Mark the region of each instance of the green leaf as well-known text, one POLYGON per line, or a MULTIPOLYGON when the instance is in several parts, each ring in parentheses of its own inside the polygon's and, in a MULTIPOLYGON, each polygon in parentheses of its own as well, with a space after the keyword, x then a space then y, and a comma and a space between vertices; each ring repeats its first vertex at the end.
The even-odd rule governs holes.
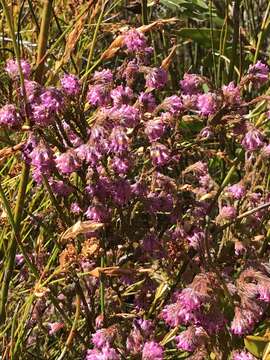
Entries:
POLYGON ((263 356, 265 348, 269 343, 269 339, 258 336, 249 336, 244 339, 245 345, 245 346, 249 352, 255 356, 260 358, 263 356))

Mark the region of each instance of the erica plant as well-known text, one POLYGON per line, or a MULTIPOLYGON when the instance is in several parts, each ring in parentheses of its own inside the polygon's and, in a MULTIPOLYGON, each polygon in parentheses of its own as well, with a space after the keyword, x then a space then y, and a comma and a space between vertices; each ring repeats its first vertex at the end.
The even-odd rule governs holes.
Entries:
MULTIPOLYGON (((244 348, 244 338, 249 335, 264 337, 267 332, 270 296, 269 235, 269 176, 270 156, 268 95, 262 95, 264 87, 268 82, 269 67, 260 61, 250 67, 238 83, 230 82, 218 88, 209 79, 197 74, 184 73, 177 90, 172 90, 169 68, 172 58, 152 67, 153 50, 144 32, 134 28, 122 33, 118 48, 119 67, 101 67, 86 78, 81 79, 69 73, 58 73, 53 86, 43 85, 33 79, 31 67, 27 60, 9 60, 5 67, 12 89, 12 101, 3 105, 0 111, 1 138, 4 145, 0 155, 7 161, 10 155, 16 153, 21 162, 25 162, 31 169, 26 201, 35 203, 23 211, 28 223, 23 238, 19 238, 8 301, 2 296, 2 307, 7 308, 7 317, 11 317, 16 308, 16 299, 21 299, 31 293, 23 310, 22 348, 33 354, 38 349, 56 348, 57 358, 97 360, 139 359, 146 360, 179 359, 185 356, 191 359, 225 359, 244 360, 255 359, 254 355, 244 348), (19 82, 20 68, 25 82, 19 82)), ((7 251, 3 242, 2 252, 7 251)))

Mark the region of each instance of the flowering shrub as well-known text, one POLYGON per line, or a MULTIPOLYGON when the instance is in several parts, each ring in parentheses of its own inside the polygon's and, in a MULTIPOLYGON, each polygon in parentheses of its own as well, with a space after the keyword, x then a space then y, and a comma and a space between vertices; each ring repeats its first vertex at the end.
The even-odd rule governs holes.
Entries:
POLYGON ((238 84, 232 82, 217 89, 208 79, 196 74, 185 73, 176 94, 170 90, 167 66, 150 67, 152 51, 145 35, 134 28, 124 35, 119 55, 125 59, 117 70, 106 68, 93 73, 86 92, 81 80, 70 74, 62 74, 56 87, 42 86, 31 79, 31 67, 25 59, 20 62, 25 81, 22 87, 19 81, 19 68, 16 61, 9 60, 6 67, 15 91, 14 103, 4 105, 0 111, 0 123, 5 132, 16 139, 22 130, 27 132, 19 148, 23 161, 31 166, 32 181, 29 196, 39 197, 43 188, 52 205, 48 212, 28 213, 32 233, 39 226, 46 228, 50 225, 55 233, 55 247, 46 246, 46 240, 35 252, 28 241, 24 241, 25 256, 18 252, 15 260, 19 278, 14 282, 25 282, 34 289, 31 311, 26 320, 26 347, 32 351, 46 340, 46 332, 51 337, 68 336, 66 347, 78 335, 80 357, 89 360, 107 360, 130 359, 156 360, 178 358, 184 353, 194 359, 208 359, 212 353, 219 359, 255 359, 253 355, 244 350, 244 337, 265 329, 262 322, 269 312, 270 295, 269 238, 269 173, 268 111, 256 108, 257 103, 270 99, 266 96, 250 97, 250 90, 258 91, 268 80, 269 67, 260 61, 250 67, 238 84), (42 279, 36 282, 28 271, 29 261, 42 279))

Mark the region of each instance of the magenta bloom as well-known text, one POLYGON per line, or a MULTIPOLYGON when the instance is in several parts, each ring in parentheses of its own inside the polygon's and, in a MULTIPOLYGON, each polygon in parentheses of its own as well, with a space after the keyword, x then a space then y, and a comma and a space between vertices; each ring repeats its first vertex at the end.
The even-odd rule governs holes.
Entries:
POLYGON ((142 32, 139 31, 133 28, 134 29, 130 29, 124 36, 124 42, 129 52, 140 52, 144 51, 147 46, 147 39, 142 32))
MULTIPOLYGON (((42 89, 41 85, 34 81, 26 80, 25 79, 24 83, 26 94, 27 99, 30 103, 37 99, 38 95, 41 93, 42 89)), ((22 89, 21 90, 21 94, 23 94, 22 89)))
POLYGON ((209 93, 199 95, 197 101, 197 107, 201 115, 206 116, 207 116, 211 115, 215 113, 217 107, 216 103, 216 99, 215 94, 209 92, 209 93))
POLYGON ((32 119, 36 125, 43 127, 51 124, 54 120, 54 115, 50 110, 49 108, 42 104, 35 104, 31 105, 31 111, 32 119))
POLYGON ((163 360, 163 349, 161 345, 154 341, 148 341, 150 342, 146 342, 143 348, 142 356, 142 360, 163 360))
POLYGON ((194 326, 190 326, 187 330, 181 332, 180 335, 176 336, 175 339, 177 344, 177 348, 178 348, 185 351, 192 352, 196 349, 199 343, 199 338, 197 333, 196 335, 196 329, 194 326))
POLYGON ((228 187, 227 190, 230 195, 233 199, 238 200, 242 199, 245 195, 246 194, 246 190, 244 186, 239 183, 228 187))
POLYGON ((47 89, 40 95, 40 99, 42 104, 46 109, 52 113, 57 112, 62 110, 64 105, 64 101, 63 96, 60 91, 55 88, 52 87, 47 89))
POLYGON ((146 85, 148 88, 155 89, 161 89, 166 85, 168 78, 167 72, 164 69, 160 67, 158 68, 154 68, 147 74, 146 79, 146 85))
POLYGON ((234 219, 236 217, 237 213, 236 209, 232 206, 225 206, 221 208, 220 213, 219 215, 221 219, 230 220, 234 219))
POLYGON ((130 159, 126 157, 121 158, 121 157, 116 156, 112 159, 111 164, 111 166, 114 171, 118 174, 121 175, 125 174, 128 172, 131 165, 130 159))
POLYGON ((76 152, 74 152, 70 150, 57 156, 55 162, 56 162, 56 166, 58 169, 62 174, 66 174, 68 175, 75 171, 77 171, 81 166, 81 165, 75 153, 76 152))
POLYGON ((95 71, 95 72, 92 79, 95 83, 106 84, 108 84, 112 82, 113 80, 113 75, 111 71, 112 70, 106 69, 101 70, 103 71, 95 71))
POLYGON ((192 230, 191 234, 187 236, 187 239, 189 243, 189 245, 195 249, 200 249, 203 243, 205 236, 204 232, 200 229, 198 228, 194 228, 196 229, 192 230))
POLYGON ((115 349, 109 347, 109 345, 106 345, 100 350, 95 349, 89 350, 87 352, 85 360, 120 360, 120 356, 116 351, 115 349))
POLYGON ((151 157, 153 165, 156 166, 163 166, 167 164, 170 160, 171 158, 169 149, 164 145, 162 144, 156 144, 151 147, 150 152, 151 157))
MULTIPOLYGON (((18 62, 15 60, 8 60, 6 64, 6 65, 5 69, 11 78, 14 79, 19 76, 19 69, 18 62)), ((31 71, 31 67, 28 61, 26 60, 20 60, 21 69, 22 69, 23 76, 27 79, 30 77, 31 71)))
POLYGON ((111 91, 110 95, 113 101, 113 105, 116 107, 118 107, 124 104, 129 104, 132 99, 134 95, 132 89, 129 87, 125 87, 121 85, 120 85, 111 91))
POLYGON ((150 120, 145 123, 145 132, 150 142, 154 142, 158 140, 162 137, 166 130, 166 126, 164 122, 161 118, 155 118, 157 119, 150 120))
POLYGON ((80 85, 79 80, 75 75, 69 74, 65 74, 61 79, 61 85, 63 90, 67 95, 72 96, 72 95, 75 96, 79 94, 80 92, 80 85))
POLYGON ((240 351, 234 351, 232 355, 232 360, 255 360, 258 358, 256 358, 251 354, 246 351, 247 350, 244 350, 240 351))
POLYGON ((137 126, 140 120, 140 117, 139 110, 133 106, 127 105, 122 105, 116 112, 115 114, 116 116, 119 120, 121 125, 127 128, 133 128, 137 126))
POLYGON ((144 112, 152 112, 156 107, 156 101, 154 97, 151 93, 143 93, 143 92, 139 95, 138 100, 140 105, 144 112))
POLYGON ((15 106, 12 104, 6 104, 8 105, 4 105, 0 110, 0 125, 3 126, 10 128, 15 128, 21 125, 22 121, 21 117, 15 106))
POLYGON ((250 65, 248 71, 248 76, 249 74, 251 76, 251 80, 255 86, 260 86, 267 82, 268 81, 269 71, 269 67, 261 62, 262 61, 258 61, 255 65, 250 65))
MULTIPOLYGON (((231 332, 236 335, 240 336, 245 335, 251 332, 252 332, 253 329, 255 325, 256 321, 254 318, 254 313, 248 310, 242 309, 236 306, 235 311, 235 315, 233 320, 231 324, 231 332)), ((258 315, 258 320, 259 318, 259 313, 258 315)))
POLYGON ((201 90, 202 81, 199 76, 195 74, 191 74, 185 73, 184 76, 183 80, 180 81, 180 87, 184 95, 194 95, 198 94, 201 90))
POLYGON ((108 221, 109 217, 109 213, 107 209, 103 205, 99 204, 98 204, 94 206, 90 206, 87 210, 85 214, 88 219, 91 220, 102 223, 108 221))
POLYGON ((257 150, 263 146, 263 136, 261 132, 255 128, 253 128, 247 132, 244 137, 241 144, 243 144, 242 145, 246 151, 253 151, 257 150))
POLYGON ((178 116, 183 109, 183 104, 180 97, 173 95, 173 96, 165 98, 162 104, 160 105, 165 108, 166 108, 166 110, 174 116, 178 116))
POLYGON ((124 129, 122 127, 118 126, 116 127, 114 127, 111 133, 110 138, 110 142, 109 146, 110 150, 116 154, 121 154, 129 149, 129 140, 124 129))
POLYGON ((109 329, 100 329, 95 332, 97 333, 92 334, 92 342, 94 345, 96 347, 100 349, 107 345, 111 344, 112 341, 114 336, 113 332, 109 331, 109 329))
POLYGON ((225 102, 225 103, 230 105, 239 104, 241 101, 240 88, 233 83, 235 82, 231 82, 227 85, 223 85, 222 88, 222 90, 225 102))
POLYGON ((110 100, 109 94, 107 89, 106 89, 105 85, 101 84, 96 84, 98 85, 94 85, 90 86, 87 95, 87 99, 90 104, 94 106, 104 106, 108 104, 110 100))

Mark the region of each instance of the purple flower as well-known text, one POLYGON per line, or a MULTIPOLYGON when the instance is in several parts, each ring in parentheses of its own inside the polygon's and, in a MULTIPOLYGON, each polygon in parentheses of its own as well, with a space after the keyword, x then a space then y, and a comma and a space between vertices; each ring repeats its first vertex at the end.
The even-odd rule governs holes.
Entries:
POLYGON ((98 85, 93 85, 89 87, 87 95, 87 99, 90 104, 94 106, 104 106, 108 104, 110 100, 110 98, 108 90, 105 85, 101 84, 96 84, 98 85))
POLYGON ((263 157, 269 159, 270 157, 270 144, 265 146, 264 146, 261 151, 263 157))
POLYGON ((187 240, 188 240, 190 246, 197 250, 200 249, 203 243, 205 236, 204 232, 200 229, 198 228, 196 228, 192 230, 191 234, 187 236, 187 240))
POLYGON ((122 158, 117 156, 114 156, 111 162, 111 166, 114 171, 118 174, 121 175, 125 174, 129 171, 131 164, 130 159, 126 157, 124 158, 123 156, 122 158))
POLYGON ((122 105, 116 112, 115 114, 120 121, 120 124, 127 128, 133 128, 137 126, 139 122, 140 118, 139 110, 133 106, 127 105, 122 105))
POLYGON ((199 344, 199 340, 198 331, 194 326, 190 326, 187 330, 181 332, 180 335, 176 336, 175 339, 177 344, 177 348, 185 351, 192 352, 196 349, 199 344))
POLYGON ((158 144, 152 145, 152 146, 150 150, 151 159, 154 166, 163 166, 167 164, 170 160, 171 159, 170 152, 170 151, 165 145, 157 143, 158 144))
POLYGON ((131 187, 129 181, 124 179, 119 179, 113 184, 112 193, 112 197, 115 203, 118 205, 122 206, 126 204, 130 200, 131 196, 131 187))
POLYGON ((233 185, 228 187, 227 190, 230 196, 232 196, 233 199, 238 200, 242 199, 246 194, 246 190, 244 186, 239 183, 233 185))
POLYGON ((143 112, 152 112, 156 107, 156 101, 152 93, 146 93, 143 92, 139 95, 138 99, 141 109, 142 107, 143 112))
POLYGON ((197 75, 195 74, 191 74, 185 73, 184 76, 183 80, 180 81, 180 87, 184 95, 195 95, 201 92, 202 79, 197 75))
POLYGON ((132 89, 128 87, 125 87, 121 85, 120 85, 111 91, 110 95, 113 101, 113 105, 116 107, 119 107, 124 104, 129 104, 132 99, 134 95, 132 89))
POLYGON ((257 288, 259 295, 259 299, 264 302, 269 303, 270 303, 270 281, 266 281, 262 280, 263 281, 259 281, 257 288))
POLYGON ((232 220, 236 218, 237 212, 235 208, 236 207, 230 206, 223 206, 220 211, 219 216, 221 219, 228 220, 232 220))
POLYGON ((11 104, 6 104, 8 105, 4 105, 0 110, 0 125, 3 126, 10 128, 14 128, 20 126, 22 122, 21 116, 20 115, 15 106, 11 104))
POLYGON ((110 142, 109 146, 110 150, 116 154, 121 154, 128 150, 129 146, 129 140, 123 127, 117 126, 113 128, 113 129, 110 136, 110 142))
POLYGON ((161 345, 154 341, 148 341, 150 342, 146 342, 143 348, 142 356, 142 360, 163 360, 163 349, 161 345))
POLYGON ((80 206, 77 202, 73 202, 70 207, 70 211, 75 214, 77 215, 81 213, 82 211, 81 207, 80 206))
POLYGON ((268 81, 269 69, 269 67, 261 62, 262 61, 258 61, 255 65, 250 65, 248 70, 248 74, 251 78, 251 82, 256 86, 258 87, 268 81))
POLYGON ((249 353, 245 350, 241 350, 243 351, 234 351, 232 354, 232 360, 256 360, 256 359, 253 355, 249 353))
MULTIPOLYGON (((41 85, 34 81, 26 80, 24 82, 26 94, 27 99, 30 103, 37 99, 41 92, 42 92, 42 88, 41 85)), ((21 94, 23 94, 22 89, 21 90, 21 94)))
POLYGON ((75 149, 75 152, 79 159, 86 162, 86 164, 90 164, 92 166, 96 166, 102 157, 101 153, 97 150, 97 148, 88 144, 83 144, 81 145, 75 149))
POLYGON ((109 217, 109 213, 106 207, 100 204, 96 204, 98 205, 91 206, 88 208, 85 214, 88 219, 91 220, 102 223, 108 221, 109 217))
POLYGON ((242 145, 246 151, 254 151, 262 147, 263 145, 263 136, 261 132, 255 128, 253 128, 247 132, 244 137, 241 144, 243 144, 242 145))
POLYGON ((109 345, 106 345, 100 350, 95 349, 89 350, 87 352, 85 360, 120 360, 120 356, 116 351, 115 349, 109 347, 109 345))
POLYGON ((68 175, 75 171, 77 171, 81 166, 81 165, 77 157, 75 152, 71 150, 68 151, 57 156, 55 162, 56 162, 56 166, 61 173, 63 174, 67 174, 68 175))
POLYGON ((72 188, 68 185, 62 181, 60 180, 58 181, 54 180, 50 180, 49 182, 52 189, 54 193, 60 196, 67 196, 72 192, 72 188))
POLYGON ((35 104, 31 105, 31 112, 32 118, 35 124, 39 126, 44 127, 52 123, 54 119, 54 115, 45 105, 41 104, 35 104))
POLYGON ((124 34, 124 43, 129 51, 132 52, 140 52, 144 51, 147 46, 147 39, 142 32, 141 32, 134 28, 133 28, 124 34))
POLYGON ((148 88, 155 89, 161 89, 166 85, 168 78, 167 72, 162 68, 160 67, 158 68, 152 68, 146 77, 146 85, 148 88))
MULTIPOLYGON (((19 76, 19 69, 18 62, 15 60, 8 60, 6 64, 6 65, 5 69, 11 78, 14 79, 19 76)), ((31 71, 31 67, 28 61, 21 59, 23 60, 20 60, 21 69, 22 69, 23 76, 27 79, 30 77, 31 71)))
POLYGON ((95 71, 95 72, 92 79, 95 83, 106 84, 108 84, 112 82, 113 80, 113 75, 111 71, 112 70, 106 69, 101 70, 103 71, 95 71))
POLYGON ((65 74, 61 79, 61 85, 63 90, 67 95, 71 96, 75 96, 79 94, 80 92, 80 85, 79 80, 75 75, 69 74, 65 74))
POLYGON ((235 308, 235 313, 234 318, 231 324, 231 332, 236 335, 240 336, 245 335, 249 333, 253 330, 254 327, 256 322, 254 318, 254 313, 248 310, 242 309, 238 307, 235 308))
POLYGON ((145 123, 145 132, 150 142, 154 142, 158 140, 162 137, 166 130, 166 126, 164 122, 161 118, 155 118, 157 119, 150 120, 145 123))
POLYGON ((162 104, 161 103, 162 108, 164 108, 170 113, 174 116, 178 116, 183 109, 183 104, 180 97, 173 95, 173 96, 165 98, 162 104))
POLYGON ((29 158, 31 159, 31 163, 35 168, 39 170, 39 172, 44 174, 49 175, 54 166, 54 162, 53 153, 49 146, 48 145, 43 143, 39 143, 38 146, 34 147, 33 151, 30 153, 29 158))
POLYGON ((192 288, 190 287, 186 287, 188 288, 183 289, 179 295, 178 298, 178 300, 186 310, 187 311, 192 311, 196 310, 200 308, 202 304, 205 299, 203 298, 201 294, 192 288))
POLYGON ((95 332, 97 333, 92 334, 92 342, 94 345, 96 347, 100 349, 107 345, 109 345, 111 344, 114 337, 114 332, 109 329, 100 329, 95 332))
POLYGON ((208 93, 199 95, 197 99, 197 107, 201 115, 206 116, 211 115, 215 113, 217 107, 216 102, 216 97, 214 93, 209 93, 211 92, 208 93))
POLYGON ((229 105, 233 105, 238 104, 241 102, 240 88, 233 83, 235 82, 231 82, 227 85, 223 85, 222 88, 222 90, 224 98, 225 103, 229 105))
POLYGON ((55 88, 51 87, 42 92, 42 94, 40 96, 41 104, 50 112, 54 113, 62 110, 64 103, 63 97, 60 91, 55 88))

